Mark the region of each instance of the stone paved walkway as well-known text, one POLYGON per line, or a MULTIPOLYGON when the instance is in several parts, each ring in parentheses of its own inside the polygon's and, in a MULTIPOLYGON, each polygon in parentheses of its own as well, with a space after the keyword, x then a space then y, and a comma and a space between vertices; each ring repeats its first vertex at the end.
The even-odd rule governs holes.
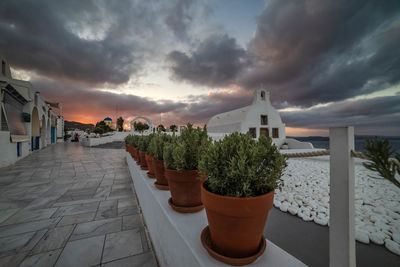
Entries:
POLYGON ((0 266, 151 266, 157 266, 156 260, 147 236, 124 157, 124 151, 120 149, 85 148, 79 144, 65 143, 50 146, 27 157, 11 167, 0 169, 0 266))

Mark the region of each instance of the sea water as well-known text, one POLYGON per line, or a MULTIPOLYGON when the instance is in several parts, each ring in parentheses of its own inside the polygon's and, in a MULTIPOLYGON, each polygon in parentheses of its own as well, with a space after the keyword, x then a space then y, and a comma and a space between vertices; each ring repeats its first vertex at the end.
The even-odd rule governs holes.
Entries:
MULTIPOLYGON (((318 148, 329 149, 329 137, 321 137, 318 136, 314 137, 289 137, 304 142, 309 142, 313 144, 314 148, 318 148)), ((366 138, 375 138, 373 137, 356 136, 355 139, 355 150, 358 151, 365 151, 364 147, 366 144, 366 138)), ((383 139, 388 139, 390 144, 394 150, 395 152, 400 153, 400 137, 377 137, 383 139)))

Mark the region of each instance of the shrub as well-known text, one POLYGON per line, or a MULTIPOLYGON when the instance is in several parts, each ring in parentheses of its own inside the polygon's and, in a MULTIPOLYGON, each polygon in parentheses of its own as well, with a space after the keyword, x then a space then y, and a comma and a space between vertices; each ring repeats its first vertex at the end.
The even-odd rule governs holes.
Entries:
POLYGON ((398 176, 400 173, 400 168, 392 158, 392 160, 388 159, 394 154, 398 163, 400 160, 400 154, 394 152, 394 150, 387 139, 381 140, 376 137, 373 139, 366 139, 366 143, 364 146, 365 151, 364 154, 369 158, 370 162, 364 163, 363 164, 367 169, 378 172, 382 177, 388 180, 398 187, 400 188, 400 181, 396 177, 396 171, 398 176))
POLYGON ((168 135, 167 134, 158 132, 159 133, 154 134, 154 135, 150 142, 149 146, 151 155, 153 155, 155 159, 159 160, 163 160, 164 159, 163 156, 164 145, 167 143, 171 142, 173 137, 168 135))
POLYGON ((180 136, 179 136, 174 139, 164 147, 164 159, 165 167, 169 169, 178 170, 198 170, 198 160, 200 155, 207 146, 211 143, 211 139, 207 135, 206 129, 195 128, 190 124, 188 124, 185 130, 182 131, 180 136))
POLYGON ((137 147, 138 147, 139 136, 135 135, 129 135, 130 137, 126 139, 128 145, 136 148, 137 147))
POLYGON ((129 146, 130 140, 131 140, 133 136, 131 135, 127 135, 129 136, 126 136, 124 140, 126 145, 127 143, 129 146))
POLYGON ((152 138, 153 138, 154 134, 149 134, 151 135, 144 136, 140 136, 138 140, 138 146, 139 150, 146 152, 148 151, 149 143, 150 143, 152 138))
POLYGON ((202 155, 199 162, 199 168, 202 172, 203 178, 207 178, 205 185, 206 189, 214 193, 225 196, 240 197, 251 197, 265 194, 279 187, 281 183, 281 178, 284 169, 287 165, 285 156, 279 153, 278 149, 272 142, 271 138, 267 138, 261 135, 257 141, 248 134, 233 133, 214 143, 208 147, 202 155))

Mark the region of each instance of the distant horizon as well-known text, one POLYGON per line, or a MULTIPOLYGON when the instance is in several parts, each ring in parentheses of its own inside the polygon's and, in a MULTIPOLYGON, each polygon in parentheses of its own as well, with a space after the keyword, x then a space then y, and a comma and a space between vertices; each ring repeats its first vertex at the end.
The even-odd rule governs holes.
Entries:
MULTIPOLYGON (((325 129, 320 130, 312 129, 305 129, 307 130, 314 131, 312 130, 319 131, 327 131, 328 133, 327 135, 297 135, 289 134, 291 135, 286 134, 287 139, 288 138, 295 137, 327 137, 329 138, 329 130, 323 130, 325 129)), ((376 136, 379 137, 387 137, 400 138, 400 135, 392 135, 372 134, 363 134, 355 133, 355 137, 369 136, 372 137, 376 136)), ((66 121, 71 122, 75 122, 85 124, 90 124, 94 126, 95 126, 97 122, 102 121, 100 120, 94 123, 89 122, 87 123, 85 122, 73 121, 66 119, 65 118, 66 121)), ((186 125, 188 123, 180 124, 173 123, 169 124, 164 124, 163 123, 164 127, 169 127, 169 126, 174 124, 182 126, 182 125, 186 125)), ((129 129, 128 125, 124 122, 124 130, 128 130, 129 129)), ((199 125, 193 124, 196 126, 202 127, 205 124, 199 125)), ((157 126, 160 124, 155 123, 156 127, 157 126)), ((290 129, 292 127, 285 127, 290 129)))

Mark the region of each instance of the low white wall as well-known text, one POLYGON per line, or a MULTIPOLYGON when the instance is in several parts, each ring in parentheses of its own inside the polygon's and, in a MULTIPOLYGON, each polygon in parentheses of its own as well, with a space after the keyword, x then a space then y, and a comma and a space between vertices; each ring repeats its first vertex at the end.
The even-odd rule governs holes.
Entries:
MULTIPOLYGON (((140 205, 160 266, 188 266, 192 267, 199 266, 209 267, 214 266, 229 266, 211 257, 201 244, 200 237, 201 232, 208 224, 205 210, 196 213, 188 214, 184 214, 176 212, 167 204, 170 197, 170 191, 162 191, 155 188, 154 183, 155 179, 151 179, 147 178, 146 171, 142 171, 133 160, 129 153, 126 153, 126 159, 140 205)), ((255 262, 249 266, 305 266, 304 264, 271 242, 267 240, 267 245, 265 253, 255 262)))
POLYGON ((130 134, 132 134, 129 132, 114 132, 114 134, 113 135, 96 138, 92 138, 80 137, 80 141, 83 146, 89 146, 87 147, 95 146, 99 145, 113 142, 118 141, 124 141, 124 138, 130 134))
POLYGON ((288 145, 290 150, 291 149, 314 149, 313 145, 309 142, 302 142, 295 139, 290 138, 286 138, 285 141, 288 145))
POLYGON ((11 143, 10 140, 10 132, 8 131, 0 131, 0 168, 8 166, 25 157, 30 154, 30 143, 28 142, 21 142, 21 155, 19 158, 17 155, 17 143, 11 143))

